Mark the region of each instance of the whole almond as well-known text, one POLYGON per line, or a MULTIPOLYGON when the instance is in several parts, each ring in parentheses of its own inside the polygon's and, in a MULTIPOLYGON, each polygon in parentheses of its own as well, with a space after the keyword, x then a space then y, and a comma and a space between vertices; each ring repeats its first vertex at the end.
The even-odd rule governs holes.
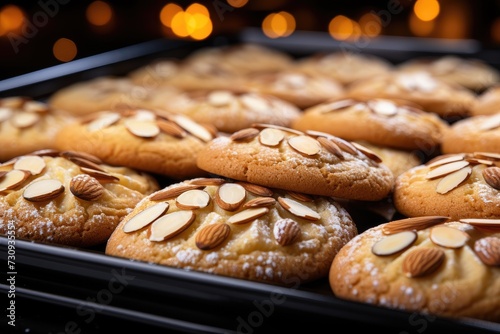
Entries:
POLYGON ((482 173, 484 178, 485 182, 493 188, 499 190, 500 190, 500 167, 489 167, 484 169, 482 173))
POLYGON ((500 238, 496 237, 486 237, 477 240, 474 245, 474 249, 476 254, 481 260, 485 264, 491 266, 500 266, 500 238))
POLYGON ((407 277, 411 278, 424 276, 432 273, 439 268, 444 261, 445 257, 444 251, 438 248, 432 248, 428 247, 426 248, 417 248, 408 253, 403 262, 403 271, 407 277))
POLYGON ((260 132, 258 129, 252 128, 247 128, 238 131, 234 133, 229 138, 233 141, 237 141, 250 140, 256 137, 260 132))
POLYGON ((299 224, 295 221, 291 219, 287 218, 288 219, 283 219, 276 222, 273 229, 273 233, 276 240, 281 246, 286 246, 291 244, 297 239, 300 234, 301 230, 299 224))
POLYGON ((81 199, 88 201, 93 201, 98 199, 104 192, 104 188, 97 179, 87 174, 80 174, 73 177, 70 182, 70 190, 73 195, 81 199))
POLYGON ((231 233, 231 229, 229 225, 225 223, 215 223, 204 227, 197 234, 195 240, 196 245, 199 249, 206 250, 212 249, 216 247, 222 243, 231 233))

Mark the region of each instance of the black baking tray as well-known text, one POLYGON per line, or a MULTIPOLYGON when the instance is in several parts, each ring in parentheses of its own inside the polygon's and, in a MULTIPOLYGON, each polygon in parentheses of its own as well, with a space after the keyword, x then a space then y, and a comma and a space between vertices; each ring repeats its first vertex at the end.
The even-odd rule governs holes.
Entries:
MULTIPOLYGON (((16 327, 8 326, 6 317, 2 322, 2 333, 16 332, 29 333, 109 333, 125 327, 131 332, 152 333, 286 333, 306 329, 317 332, 370 331, 389 333, 500 333, 500 324, 475 319, 439 317, 387 308, 339 299, 333 295, 326 279, 294 287, 284 287, 108 256, 104 254, 104 245, 86 249, 47 244, 18 239, 15 243, 15 271, 4 269, 0 289, 5 296, 15 290, 15 305, 16 327), (15 284, 10 286, 8 278, 15 277, 15 284)), ((0 81, 0 96, 22 95, 45 100, 53 92, 71 83, 106 75, 123 75, 158 58, 181 58, 200 48, 242 42, 252 42, 278 48, 298 57, 316 52, 342 49, 343 45, 324 35, 297 31, 292 38, 271 41, 256 30, 249 29, 236 36, 218 36, 202 42, 175 40, 156 40, 132 46, 0 81)), ((417 55, 434 55, 448 53, 488 60, 495 52, 482 50, 476 41, 462 41, 452 44, 446 49, 430 40, 405 40, 404 46, 389 37, 373 41, 361 51, 382 56, 396 63, 417 55)), ((360 232, 383 221, 382 216, 358 210, 355 206, 349 208, 360 232)), ((0 235, 0 252, 6 269, 9 251, 7 238, 0 235)))

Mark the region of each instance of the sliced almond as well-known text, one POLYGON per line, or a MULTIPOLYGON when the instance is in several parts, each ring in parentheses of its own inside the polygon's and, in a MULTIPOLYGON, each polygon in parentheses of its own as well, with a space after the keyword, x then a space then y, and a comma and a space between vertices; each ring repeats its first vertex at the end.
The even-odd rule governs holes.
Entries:
POLYGON ((240 185, 243 187, 249 192, 255 195, 260 196, 264 196, 269 197, 273 195, 273 191, 271 189, 258 185, 252 183, 242 182, 240 182, 236 183, 240 185))
POLYGON ((187 132, 175 123, 167 120, 159 119, 156 121, 157 125, 161 131, 171 136, 179 139, 184 138, 187 134, 187 132))
POLYGON ((380 99, 375 99, 377 100, 372 100, 367 103, 368 107, 375 113, 384 116, 388 116, 388 117, 396 115, 398 113, 398 109, 397 107, 392 101, 380 99))
POLYGON ((69 160, 73 158, 77 158, 84 159, 88 161, 90 161, 96 164, 102 164, 103 162, 101 159, 96 156, 92 154, 81 151, 64 151, 60 153, 61 156, 69 160))
POLYGON ((194 212, 189 210, 183 210, 166 214, 153 222, 150 227, 149 234, 149 240, 154 241, 163 241, 173 237, 179 234, 189 227, 194 220, 196 216, 194 212))
POLYGON ((66 155, 65 158, 66 158, 80 167, 83 167, 102 172, 106 172, 105 171, 100 165, 93 162, 84 158, 77 156, 70 156, 66 155))
POLYGON ((206 128, 187 117, 182 115, 176 115, 171 119, 175 122, 182 128, 196 137, 205 142, 207 142, 213 139, 212 135, 206 128))
POLYGON ((139 109, 137 109, 131 117, 131 119, 138 121, 155 121, 156 119, 156 114, 153 112, 149 110, 139 109))
POLYGON ((197 234, 195 238, 195 243, 198 248, 202 250, 209 250, 215 248, 221 244, 231 233, 231 229, 229 225, 225 223, 216 223, 205 226, 201 229, 197 234))
POLYGON ((443 263, 445 258, 445 254, 443 250, 438 248, 433 248, 428 247, 424 248, 417 248, 408 253, 403 261, 403 271, 406 276, 412 278, 425 276, 431 274, 437 270, 443 263))
POLYGON ((266 128, 261 131, 259 135, 259 140, 261 144, 267 146, 271 146, 271 147, 279 145, 279 144, 285 137, 285 133, 282 131, 278 129, 270 128, 266 128))
POLYGON ((453 162, 442 165, 440 165, 437 167, 431 170, 427 173, 425 177, 428 179, 435 179, 449 174, 458 171, 463 168, 469 165, 469 162, 462 160, 454 162, 453 162))
POLYGON ((306 202, 312 202, 314 201, 313 197, 310 196, 306 194, 297 192, 289 191, 287 191, 287 194, 294 199, 299 201, 306 202))
POLYGON ((149 200, 156 201, 160 201, 169 200, 173 198, 175 198, 181 194, 189 190, 198 189, 205 187, 203 186, 205 185, 189 184, 184 184, 186 185, 181 185, 170 188, 164 189, 157 192, 149 198, 151 199, 149 200))
POLYGON ((319 142, 315 139, 309 136, 305 135, 301 135, 299 136, 295 136, 288 139, 289 145, 298 152, 305 155, 312 156, 317 154, 321 151, 321 146, 319 142))
POLYGON ((500 219, 486 219, 474 218, 470 218, 468 219, 460 219, 460 222, 468 224, 480 229, 488 231, 496 232, 500 231, 500 219))
POLYGON ((338 137, 333 137, 333 136, 329 138, 331 140, 345 152, 346 152, 352 155, 357 155, 358 153, 356 148, 349 142, 345 140, 338 137))
POLYGON ((23 170, 28 171, 33 175, 37 175, 41 173, 44 169, 46 165, 45 161, 42 157, 35 155, 28 155, 20 157, 15 163, 14 162, 13 168, 19 170, 23 170))
POLYGON ((227 91, 213 91, 208 94, 207 99, 208 103, 213 106, 216 107, 220 107, 225 106, 234 101, 235 100, 234 96, 231 92, 227 91))
POLYGON ((58 150, 52 149, 40 149, 42 150, 37 150, 30 153, 29 155, 45 156, 56 157, 60 156, 60 152, 58 150))
POLYGON ((485 168, 482 172, 483 177, 486 183, 495 189, 500 190, 500 167, 487 167, 489 168, 485 168))
POLYGON ((250 109, 251 110, 259 112, 269 112, 270 110, 270 106, 268 102, 266 100, 259 96, 254 94, 244 94, 240 96, 240 100, 244 106, 250 109))
POLYGON ((329 112, 341 110, 354 105, 358 103, 357 101, 350 99, 344 99, 346 100, 342 100, 329 103, 321 105, 320 108, 320 112, 323 113, 327 113, 329 112))
POLYGON ((485 116, 484 118, 479 125, 478 128, 479 131, 487 131, 497 129, 500 125, 500 114, 496 114, 496 115, 489 116, 485 116))
POLYGON ((276 200, 272 197, 258 197, 246 202, 243 206, 243 208, 262 207, 274 206, 276 204, 276 200))
POLYGON ((481 260, 485 264, 491 266, 500 266, 500 238, 491 236, 492 237, 485 237, 477 240, 474 245, 474 250, 476 254, 481 260))
POLYGON ((483 164, 487 166, 493 166, 494 164, 494 162, 490 160, 482 159, 471 157, 467 157, 465 160, 471 164, 477 165, 478 164, 483 164))
POLYGON ((305 134, 301 131, 293 129, 278 125, 274 124, 259 123, 256 123, 252 124, 252 127, 259 129, 272 128, 281 130, 285 132, 294 134, 298 135, 302 135, 305 134))
POLYGON ((338 145, 333 141, 328 138, 324 137, 316 137, 317 141, 329 152, 333 154, 337 157, 341 159, 345 158, 344 157, 342 151, 338 145))
POLYGON ((285 209, 296 216, 302 218, 309 220, 314 221, 321 219, 321 216, 315 211, 311 209, 307 206, 299 202, 289 198, 278 197, 278 201, 284 209, 285 209))
POLYGON ((389 235, 378 241, 373 245, 371 250, 374 255, 381 256, 387 256, 396 254, 409 248, 416 241, 418 236, 415 231, 404 231, 389 235))
POLYGON ((444 216, 423 216, 419 217, 413 217, 392 221, 385 224, 382 228, 383 234, 393 234, 398 233, 404 231, 412 230, 416 230, 416 231, 425 229, 435 225, 443 223, 449 221, 450 217, 444 216))
POLYGON ((278 221, 274 224, 273 230, 273 234, 276 240, 281 246, 285 246, 289 245, 293 243, 297 240, 301 233, 301 229, 298 223, 292 219, 286 218, 287 219, 282 219, 278 221))
POLYGON ((202 186, 219 186, 227 182, 225 180, 221 178, 200 178, 198 179, 194 179, 190 181, 190 184, 202 186))
POLYGON ((214 199, 218 206, 225 210, 230 211, 234 211, 238 209, 242 204, 245 200, 246 196, 246 191, 244 187, 236 183, 225 183, 219 187, 216 194, 214 199))
POLYGON ((432 168, 450 163, 464 160, 465 156, 464 154, 450 154, 448 155, 442 155, 435 158, 427 162, 426 165, 430 168, 432 168))
POLYGON ((93 120, 87 124, 87 130, 90 131, 97 131, 103 129, 112 125, 119 121, 121 119, 121 115, 118 113, 103 113, 93 120))
POLYGON ((160 132, 160 128, 158 126, 155 121, 142 121, 130 119, 125 122, 125 126, 129 132, 138 137, 145 138, 153 138, 157 136, 160 132))
POLYGON ((0 123, 5 121, 9 119, 12 115, 13 113, 12 109, 5 107, 0 107, 0 123))
POLYGON ((254 128, 246 128, 233 133, 229 138, 233 141, 239 141, 250 140, 254 138, 259 135, 260 131, 258 129, 254 128))
POLYGON ((444 225, 440 225, 431 228, 430 232, 429 237, 434 244, 444 247, 449 248, 459 248, 463 247, 470 238, 468 234, 458 229, 444 225))
POLYGON ((15 127, 23 129, 23 128, 27 128, 37 123, 41 116, 35 113, 26 112, 22 111, 24 112, 18 112, 14 113, 10 119, 11 122, 15 127))
POLYGON ((4 175, 5 175, 10 171, 0 171, 0 181, 2 179, 4 175))
POLYGON ((462 182, 468 178, 472 171, 471 167, 467 166, 446 176, 440 180, 436 186, 436 192, 440 194, 445 194, 459 186, 462 182))
POLYGON ((376 153, 362 145, 356 142, 351 142, 352 145, 362 153, 370 159, 378 163, 381 163, 382 161, 382 160, 376 153))
POLYGON ((168 210, 169 206, 169 202, 161 202, 156 204, 149 207, 135 215, 126 222, 123 226, 123 231, 126 233, 134 232, 148 225, 154 221, 168 210))
POLYGON ((26 101, 23 106, 23 109, 28 112, 37 113, 44 113, 49 111, 49 108, 47 104, 37 101, 31 100, 30 101, 26 101))
POLYGON ((107 183, 116 182, 120 180, 119 177, 115 176, 104 171, 96 170, 91 168, 83 167, 79 167, 82 172, 87 174, 95 178, 101 183, 107 183))
POLYGON ((179 195, 176 199, 176 205, 179 209, 188 210, 200 209, 205 207, 209 204, 210 200, 210 195, 206 192, 202 190, 195 189, 189 190, 179 195))
POLYGON ((104 188, 99 181, 95 178, 87 174, 80 174, 73 177, 70 182, 70 190, 72 194, 76 197, 86 201, 94 201, 101 197, 104 192, 104 188))
POLYGON ((245 224, 251 222, 260 217, 268 213, 269 212, 269 208, 265 207, 260 207, 256 208, 252 208, 246 209, 237 213, 229 218, 227 221, 229 223, 238 225, 241 224, 245 224))
POLYGON ((20 96, 13 96, 15 97, 11 97, 3 98, 1 99, 0 104, 4 107, 5 107, 16 109, 21 109, 25 102, 29 100, 29 98, 20 96))
POLYGON ((28 171, 18 170, 12 170, 3 175, 3 176, 0 180, 0 192, 17 188, 18 187, 23 184, 25 180, 29 178, 32 174, 28 171))
POLYGON ((65 189, 63 185, 59 180, 51 179, 46 179, 42 180, 36 181, 27 186, 23 193, 23 198, 29 201, 34 202, 48 201, 56 198, 63 193, 65 189))
POLYGON ((496 161, 500 161, 500 155, 499 153, 487 152, 474 152, 473 154, 475 158, 486 159, 496 161))

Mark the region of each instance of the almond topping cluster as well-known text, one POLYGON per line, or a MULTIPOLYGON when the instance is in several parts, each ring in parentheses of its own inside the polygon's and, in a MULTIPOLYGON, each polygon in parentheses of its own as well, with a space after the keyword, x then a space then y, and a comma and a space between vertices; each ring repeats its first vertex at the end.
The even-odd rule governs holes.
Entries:
MULTIPOLYGON (((470 238, 469 234, 456 228, 443 224, 450 220, 447 216, 424 216, 422 217, 413 217, 389 222, 382 227, 382 231, 386 236, 376 242, 372 247, 372 253, 378 256, 388 256, 398 254, 410 248, 418 239, 417 231, 430 228, 429 238, 436 247, 426 247, 416 248, 408 252, 403 261, 403 272, 408 277, 419 277, 431 274, 441 266, 445 259, 445 253, 442 248, 449 249, 459 249, 466 245, 470 238)), ((488 236, 476 240, 474 247, 475 253, 484 264, 490 266, 500 266, 500 237, 488 236)), ((500 232, 500 219, 460 219, 461 223, 468 224, 481 231, 496 233, 500 232)))
MULTIPOLYGON (((123 226, 123 232, 130 233, 147 228, 147 234, 150 241, 161 242, 169 239, 179 234, 189 227, 196 217, 196 210, 202 209, 210 205, 215 205, 230 215, 226 222, 206 225, 198 231, 195 237, 196 246, 202 250, 210 250, 220 245, 228 238, 231 233, 232 226, 249 224, 253 221, 269 213, 272 207, 278 206, 294 216, 309 221, 316 221, 321 219, 321 215, 305 203, 314 201, 310 195, 286 192, 286 196, 275 196, 274 191, 268 188, 244 182, 233 182, 218 178, 201 178, 192 180, 184 184, 158 191, 150 197, 151 201, 157 202, 129 219, 123 226), (209 186, 217 187, 213 198, 204 189, 209 186), (249 199, 249 192, 254 197, 249 199)), ((282 246, 290 245, 300 239, 301 230, 300 223, 290 218, 282 218, 275 223, 272 229, 276 242, 282 246)))
POLYGON ((51 111, 50 110, 49 106, 44 103, 23 97, 11 97, 7 98, 0 99, 0 123, 9 121, 11 125, 20 129, 29 128, 35 124, 46 114, 51 111))
POLYGON ((348 141, 332 135, 323 132, 310 130, 305 132, 276 125, 266 124, 254 124, 252 128, 243 129, 234 133, 230 137, 231 140, 237 142, 248 141, 258 137, 259 144, 270 147, 276 147, 285 141, 293 150, 305 156, 312 157, 318 154, 323 150, 332 154, 341 160, 345 159, 344 153, 347 153, 357 157, 365 157, 374 163, 379 163, 383 161, 376 153, 360 144, 348 141))
POLYGON ((486 167, 482 173, 485 183, 495 189, 500 190, 500 154, 485 152, 475 152, 464 154, 453 154, 439 157, 428 162, 426 166, 430 169, 425 178, 431 180, 440 179, 436 186, 436 192, 440 194, 445 194, 461 185, 463 181, 469 178, 472 172, 472 167, 476 165, 485 165, 486 167))
POLYGON ((352 107, 361 110, 368 110, 379 116, 391 117, 400 114, 425 114, 425 112, 414 107, 403 105, 398 105, 395 101, 379 98, 366 101, 357 100, 350 98, 321 105, 320 113, 326 113, 343 110, 352 107))
POLYGON ((23 191, 23 198, 28 201, 33 202, 43 202, 52 200, 64 193, 65 188, 61 181, 54 179, 35 179, 45 170, 46 164, 42 156, 59 157, 64 158, 78 165, 82 173, 75 176, 71 179, 69 187, 72 194, 79 199, 87 201, 95 201, 103 194, 104 188, 102 184, 119 181, 119 178, 106 171, 101 164, 101 159, 86 153, 67 151, 60 152, 55 150, 40 150, 27 155, 17 157, 0 165, 0 168, 5 169, 0 172, 0 194, 23 187, 29 179, 30 182, 23 191))
POLYGON ((212 128, 207 128, 195 122, 186 116, 178 114, 158 113, 148 110, 138 110, 109 111, 97 114, 93 114, 88 118, 82 121, 87 127, 88 131, 96 131, 104 129, 113 125, 121 121, 128 131, 135 136, 142 138, 148 139, 157 137, 161 132, 176 138, 181 139, 190 134, 195 137, 204 142, 208 142, 216 136, 212 128))

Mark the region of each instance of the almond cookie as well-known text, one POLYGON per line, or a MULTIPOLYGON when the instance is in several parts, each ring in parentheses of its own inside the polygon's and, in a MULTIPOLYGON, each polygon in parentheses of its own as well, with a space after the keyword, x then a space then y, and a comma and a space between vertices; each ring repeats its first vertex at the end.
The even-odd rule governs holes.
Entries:
POLYGON ((275 73, 266 73, 249 77, 248 90, 274 96, 291 103, 302 109, 313 106, 331 99, 339 98, 344 95, 344 88, 339 82, 323 74, 314 75, 307 73, 302 73, 296 70, 287 70, 275 73))
POLYGON ((39 149, 54 148, 54 139, 58 131, 66 125, 74 121, 72 118, 42 102, 34 100, 28 97, 22 97, 15 96, 0 99, 0 140, 2 143, 2 147, 0 151, 0 162, 6 161, 19 155, 26 154, 39 149))
POLYGON ((488 89, 478 96, 473 107, 471 111, 472 116, 483 115, 489 115, 493 114, 500 113, 500 85, 498 85, 488 89))
POLYGON ((55 145, 58 150, 74 150, 90 153, 98 157, 107 164, 124 166, 177 179, 186 177, 203 176, 207 174, 196 166, 196 157, 198 153, 217 133, 215 129, 205 127, 182 115, 162 113, 161 115, 152 111, 143 109, 118 110, 93 113, 87 117, 64 128, 57 135, 55 145))
POLYGON ((351 86, 346 94, 351 97, 364 99, 369 98, 380 98, 406 100, 419 106, 425 111, 435 113, 446 120, 466 117, 470 115, 471 109, 475 103, 476 95, 469 90, 460 86, 452 85, 439 79, 433 77, 427 72, 419 71, 421 72, 396 72, 389 75, 379 76, 373 77, 359 82, 351 86))
POLYGON ((434 77, 451 84, 462 86, 476 92, 480 92, 485 90, 492 86, 500 83, 500 73, 493 67, 481 60, 470 58, 461 58, 456 56, 449 55, 445 56, 432 58, 422 58, 412 59, 399 65, 398 69, 402 71, 425 71, 434 77))
POLYGON ((122 218, 126 216, 142 198, 160 189, 154 177, 123 167, 106 165, 98 158, 89 154, 71 151, 59 151, 47 149, 16 157, 0 166, 0 234, 9 234, 15 231, 16 238, 49 243, 80 247, 85 247, 103 244, 107 240, 122 218))
POLYGON ((443 214, 454 219, 461 217, 480 218, 500 218, 500 166, 500 157, 498 153, 477 152, 473 153, 466 153, 442 155, 437 157, 422 165, 413 168, 397 177, 393 192, 393 201, 396 208, 400 213, 408 217, 443 214))
POLYGON ((357 234, 357 228, 348 212, 331 198, 284 191, 247 183, 218 178, 195 178, 168 186, 143 199, 120 224, 108 240, 105 251, 108 255, 242 279, 287 286, 300 284, 327 277, 331 262, 340 248, 357 234))
POLYGON ((149 106, 161 110, 165 110, 182 114, 200 123, 213 125, 218 131, 230 133, 249 127, 254 123, 266 123, 284 126, 289 126, 293 120, 299 116, 301 112, 299 108, 292 104, 276 97, 255 92, 237 93, 226 90, 214 90, 212 91, 198 91, 186 92, 173 97, 159 93, 154 96, 151 100, 149 106))
POLYGON ((356 236, 344 246, 333 260, 329 275, 330 286, 335 296, 340 298, 389 308, 440 316, 456 318, 473 318, 496 322, 500 322, 500 219, 469 219, 451 220, 445 216, 421 216, 412 218, 397 220, 373 227, 356 236))
POLYGON ((386 99, 377 98, 365 100, 357 99, 343 99, 320 104, 307 109, 292 123, 291 127, 300 131, 311 130, 326 132, 350 141, 359 140, 366 141, 376 145, 407 150, 439 150, 442 134, 449 125, 436 114, 426 112, 413 106, 386 99))
POLYGON ((205 148, 199 152, 197 159, 198 166, 207 172, 237 180, 249 182, 264 186, 317 195, 363 200, 380 200, 389 195, 393 185, 393 175, 389 168, 383 164, 377 155, 358 144, 349 142, 326 133, 313 131, 303 132, 293 129, 265 124, 255 124, 253 127, 241 130, 229 136, 221 136, 209 142, 205 148))
POLYGON ((471 153, 477 151, 496 152, 500 152, 500 113, 498 114, 473 116, 456 122, 443 134, 442 152, 446 154, 451 153, 471 153))
POLYGON ((356 81, 367 79, 389 73, 393 70, 393 65, 389 62, 382 58, 372 55, 360 53, 346 52, 333 52, 329 53, 320 53, 297 60, 294 68, 313 75, 326 75, 346 86, 351 84, 356 81))
POLYGON ((156 87, 163 84, 171 82, 176 76, 180 72, 181 62, 176 59, 156 59, 148 64, 131 71, 127 76, 132 82, 141 86, 156 87))

